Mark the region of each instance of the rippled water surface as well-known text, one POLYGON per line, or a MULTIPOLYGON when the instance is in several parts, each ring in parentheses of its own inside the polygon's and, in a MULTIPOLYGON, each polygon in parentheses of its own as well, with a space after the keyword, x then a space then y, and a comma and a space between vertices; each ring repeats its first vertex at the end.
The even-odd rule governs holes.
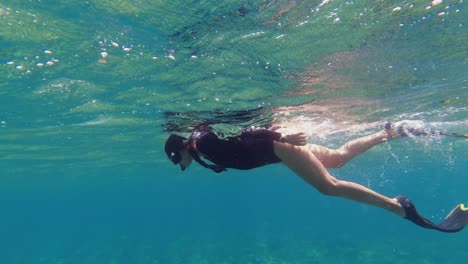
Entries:
MULTIPOLYGON (((468 122, 468 14, 464 0, 366 1, 311 0, 193 1, 104 0, 22 1, 0 1, 0 200, 2 211, 0 222, 0 263, 465 263, 467 232, 449 235, 421 229, 384 211, 339 199, 322 196, 280 164, 243 172, 232 170, 218 175, 195 165, 183 173, 168 161, 161 149, 170 129, 187 133, 190 125, 207 120, 226 134, 235 133, 246 125, 282 124, 284 131, 307 131, 310 142, 336 147, 350 139, 378 130, 385 120, 409 122, 413 125, 465 134, 468 122)), ((355 181, 389 196, 408 195, 428 219, 439 222, 456 203, 467 202, 467 139, 443 137, 402 138, 380 145, 341 168, 330 171, 339 178, 355 181)))

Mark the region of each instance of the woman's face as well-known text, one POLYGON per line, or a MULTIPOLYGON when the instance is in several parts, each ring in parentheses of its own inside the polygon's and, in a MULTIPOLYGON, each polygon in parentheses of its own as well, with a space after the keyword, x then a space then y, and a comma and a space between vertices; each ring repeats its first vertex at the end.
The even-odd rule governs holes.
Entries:
POLYGON ((181 157, 181 161, 179 163, 180 166, 182 171, 183 171, 188 167, 189 167, 193 159, 193 158, 190 154, 189 150, 188 149, 184 149, 180 151, 181 157))

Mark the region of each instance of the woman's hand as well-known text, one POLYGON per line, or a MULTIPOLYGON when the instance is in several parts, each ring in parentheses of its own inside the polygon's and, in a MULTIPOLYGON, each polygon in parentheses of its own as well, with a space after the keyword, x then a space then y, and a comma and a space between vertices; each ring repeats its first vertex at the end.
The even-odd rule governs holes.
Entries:
POLYGON ((301 132, 299 133, 298 133, 282 136, 282 139, 283 137, 285 143, 287 143, 298 146, 303 146, 307 145, 307 136, 305 133, 301 132))

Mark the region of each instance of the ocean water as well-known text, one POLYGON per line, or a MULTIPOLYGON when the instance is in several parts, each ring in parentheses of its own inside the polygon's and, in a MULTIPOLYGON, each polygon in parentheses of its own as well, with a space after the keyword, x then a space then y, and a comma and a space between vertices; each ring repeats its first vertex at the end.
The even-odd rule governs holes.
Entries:
MULTIPOLYGON (((468 233, 445 234, 420 228, 381 209, 322 195, 280 164, 244 171, 229 170, 218 175, 195 164, 184 172, 167 160, 163 151, 164 142, 172 129, 186 134, 190 125, 207 120, 225 134, 234 133, 243 127, 274 122, 282 126, 284 131, 307 131, 310 142, 336 148, 348 140, 380 130, 384 121, 405 121, 415 126, 465 134, 468 122, 468 12, 465 0, 368 1, 310 0, 189 1, 61 0, 3 0, 0 6, 0 263, 108 264, 147 263, 393 263, 465 263, 468 256, 468 233), (252 114, 236 119, 236 114, 253 109, 252 114)), ((434 136, 401 138, 379 145, 341 168, 330 170, 335 177, 360 183, 388 196, 407 195, 427 218, 439 223, 457 203, 468 203, 467 139, 434 136)))

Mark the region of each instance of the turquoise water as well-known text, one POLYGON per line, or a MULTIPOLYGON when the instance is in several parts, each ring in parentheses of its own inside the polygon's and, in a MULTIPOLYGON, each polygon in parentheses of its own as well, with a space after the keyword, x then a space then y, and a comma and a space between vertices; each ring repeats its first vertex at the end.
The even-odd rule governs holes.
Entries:
MULTIPOLYGON (((384 120, 402 121, 457 133, 466 133, 468 114, 468 38, 466 1, 302 1, 298 0, 210 1, 133 1, 115 0, 13 1, 0 2, 0 263, 359 263, 465 263, 468 238, 467 233, 444 234, 419 228, 380 209, 321 195, 280 164, 249 171, 234 171, 217 175, 195 164, 183 173, 169 162, 162 151, 168 124, 178 124, 181 129, 202 119, 216 119, 217 115, 263 107, 263 115, 231 124, 219 123, 214 126, 226 133, 234 133, 243 127, 272 121, 285 127, 308 132, 310 142, 335 147, 349 140, 378 130, 384 120)), ((389 196, 408 195, 428 219, 439 222, 457 202, 468 203, 467 140, 437 137, 399 139, 376 147, 339 169, 330 170, 336 177, 357 182, 389 196)))

